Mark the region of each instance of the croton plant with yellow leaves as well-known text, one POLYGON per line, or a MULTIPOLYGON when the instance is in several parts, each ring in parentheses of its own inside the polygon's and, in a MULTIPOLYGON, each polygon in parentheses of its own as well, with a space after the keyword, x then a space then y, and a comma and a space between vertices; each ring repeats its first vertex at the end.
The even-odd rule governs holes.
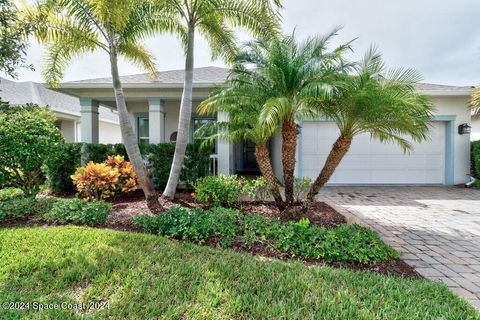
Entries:
POLYGON ((117 193, 123 192, 124 193, 135 191, 137 187, 137 176, 130 162, 125 161, 124 157, 118 155, 114 157, 110 155, 104 163, 95 163, 91 161, 85 166, 77 168, 75 174, 71 176, 73 182, 82 198, 93 201, 110 198, 117 193))

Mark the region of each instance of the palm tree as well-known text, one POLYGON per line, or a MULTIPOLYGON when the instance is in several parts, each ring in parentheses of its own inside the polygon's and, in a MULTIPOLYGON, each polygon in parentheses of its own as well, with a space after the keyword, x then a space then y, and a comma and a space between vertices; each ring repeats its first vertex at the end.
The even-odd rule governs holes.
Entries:
POLYGON ((213 125, 206 125, 199 130, 199 133, 209 137, 209 141, 213 143, 213 139, 228 139, 234 142, 242 141, 252 141, 255 145, 255 156, 261 173, 265 179, 268 187, 271 192, 276 204, 280 209, 284 209, 284 203, 279 188, 279 183, 272 167, 268 145, 271 135, 258 121, 263 104, 266 100, 265 94, 258 85, 248 83, 243 76, 247 70, 242 64, 236 64, 232 69, 230 77, 226 84, 215 90, 209 98, 205 100, 199 105, 197 110, 199 114, 212 114, 221 111, 230 113, 228 122, 218 122, 213 125))
POLYGON ((323 168, 310 189, 305 206, 307 208, 314 202, 314 198, 318 192, 328 181, 348 151, 354 137, 359 134, 367 133, 383 142, 392 142, 397 144, 406 152, 411 151, 412 146, 407 137, 419 142, 428 138, 429 122, 432 118, 433 104, 427 97, 415 91, 415 84, 422 79, 418 73, 410 69, 401 69, 387 70, 381 56, 372 46, 358 66, 355 74, 341 76, 340 84, 336 89, 331 99, 320 101, 314 98, 307 102, 312 107, 316 106, 321 114, 336 123, 340 133, 327 158, 323 168))
POLYGON ((176 20, 162 13, 159 7, 153 5, 147 1, 137 0, 105 0, 101 1, 83 0, 43 0, 33 7, 24 7, 23 14, 25 19, 29 21, 33 29, 35 38, 41 43, 47 45, 47 56, 43 72, 43 76, 48 84, 54 87, 58 86, 65 70, 74 58, 82 54, 102 50, 109 56, 113 86, 119 117, 123 141, 130 160, 138 177, 139 184, 147 198, 156 194, 142 159, 140 152, 129 117, 118 69, 118 56, 120 55, 149 72, 152 77, 157 74, 153 57, 149 51, 142 45, 138 41, 157 32, 168 31, 172 32, 179 28, 176 20))
POLYGON ((317 109, 303 102, 306 98, 313 97, 322 98, 327 96, 332 92, 336 79, 335 75, 348 69, 348 65, 341 56, 351 47, 349 43, 340 46, 332 50, 327 49, 329 42, 337 33, 338 28, 322 37, 313 37, 302 43, 297 43, 294 35, 260 40, 247 43, 243 52, 235 60, 244 67, 233 72, 233 77, 239 80, 232 85, 242 89, 231 91, 240 105, 247 105, 255 100, 255 105, 261 105, 259 125, 271 135, 281 130, 282 142, 282 155, 283 173, 285 188, 285 204, 287 208, 293 205, 294 199, 293 188, 296 157, 297 131, 296 121, 306 118, 316 117, 317 109))
POLYGON ((473 91, 471 99, 469 104, 472 112, 472 115, 480 116, 480 88, 475 88, 473 91))
POLYGON ((277 33, 279 26, 279 15, 276 8, 281 8, 280 0, 176 0, 164 1, 160 0, 160 6, 164 12, 178 20, 182 21, 182 27, 176 30, 182 40, 185 50, 185 80, 180 109, 176 147, 169 177, 163 196, 172 199, 174 197, 179 180, 189 136, 189 132, 192 109, 192 92, 193 80, 195 35, 196 31, 206 38, 210 46, 213 59, 221 57, 228 60, 237 53, 236 38, 234 34, 234 28, 241 27, 258 36, 270 36, 277 33))

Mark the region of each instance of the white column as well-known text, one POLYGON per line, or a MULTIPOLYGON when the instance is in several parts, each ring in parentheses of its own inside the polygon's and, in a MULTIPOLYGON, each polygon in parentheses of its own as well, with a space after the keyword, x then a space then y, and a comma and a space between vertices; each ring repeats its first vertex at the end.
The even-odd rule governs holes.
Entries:
POLYGON ((165 105, 164 101, 159 98, 148 98, 149 110, 149 140, 150 144, 156 144, 165 142, 165 105))
MULTIPOLYGON (((217 144, 218 166, 218 174, 228 175, 232 173, 233 166, 231 164, 232 150, 232 146, 231 142, 227 139, 218 139, 217 144)), ((225 112, 218 112, 217 117, 217 122, 225 122, 229 120, 229 115, 225 112)))
POLYGON ((81 112, 81 142, 99 144, 99 114, 98 109, 99 105, 98 101, 88 98, 80 98, 81 112))

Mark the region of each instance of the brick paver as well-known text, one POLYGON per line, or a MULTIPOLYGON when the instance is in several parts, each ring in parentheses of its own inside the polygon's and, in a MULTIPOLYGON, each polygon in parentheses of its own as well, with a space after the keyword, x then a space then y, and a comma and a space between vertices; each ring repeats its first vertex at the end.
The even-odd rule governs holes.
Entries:
POLYGON ((476 190, 454 187, 431 186, 427 187, 381 187, 325 187, 317 198, 330 204, 354 222, 369 226, 378 231, 384 240, 403 253, 403 259, 417 270, 423 277, 436 281, 442 281, 454 292, 469 300, 475 307, 480 308, 480 190, 476 190))

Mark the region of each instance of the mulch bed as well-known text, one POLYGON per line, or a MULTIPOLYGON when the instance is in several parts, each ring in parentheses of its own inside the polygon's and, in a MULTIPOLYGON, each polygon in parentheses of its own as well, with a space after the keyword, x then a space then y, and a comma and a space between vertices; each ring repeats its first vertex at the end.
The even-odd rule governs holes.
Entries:
MULTIPOLYGON (((158 214, 174 205, 180 205, 189 208, 201 208, 208 209, 207 205, 196 202, 192 193, 184 192, 177 193, 174 200, 163 199, 147 202, 140 190, 127 195, 123 195, 112 199, 113 208, 106 223, 97 227, 122 231, 142 232, 132 222, 134 216, 141 215, 149 215, 158 214)), ((387 275, 395 275, 413 278, 422 278, 414 269, 399 258, 398 260, 374 265, 352 264, 328 264, 334 267, 367 270, 387 275)), ((333 228, 346 222, 346 218, 324 202, 317 203, 302 216, 308 218, 312 224, 329 228, 333 228)), ((259 214, 269 217, 278 217, 281 221, 298 220, 302 217, 280 212, 273 204, 257 203, 249 203, 237 208, 244 212, 252 214, 259 214)), ((237 251, 248 252, 254 255, 258 255, 285 260, 292 259, 286 254, 272 251, 267 247, 260 245, 255 245, 251 247, 246 247, 239 241, 235 241, 232 248, 237 251)), ((0 223, 0 227, 11 227, 50 226, 55 224, 50 224, 36 217, 25 217, 21 218, 8 219, 0 223)), ((313 265, 326 265, 323 261, 305 261, 305 263, 313 265)), ((217 245, 213 243, 209 245, 217 245)))

